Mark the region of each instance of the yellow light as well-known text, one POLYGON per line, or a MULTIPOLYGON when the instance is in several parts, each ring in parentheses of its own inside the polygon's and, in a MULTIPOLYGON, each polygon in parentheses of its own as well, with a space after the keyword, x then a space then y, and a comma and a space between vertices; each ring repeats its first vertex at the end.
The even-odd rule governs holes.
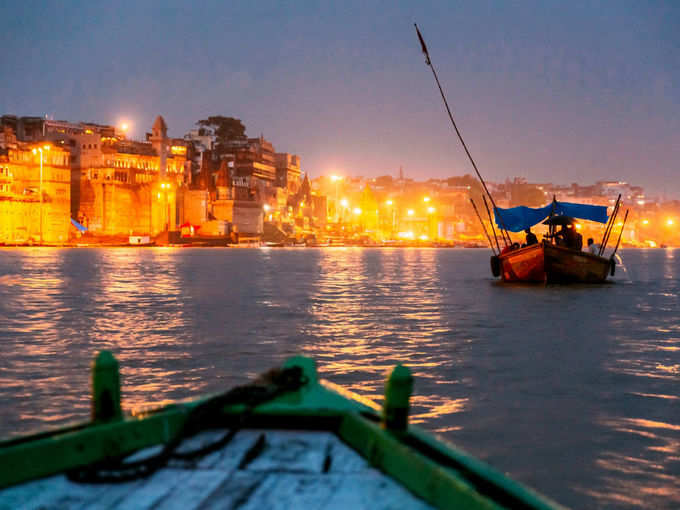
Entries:
POLYGON ((37 154, 37 150, 34 148, 33 147, 32 151, 34 155, 37 154))
POLYGON ((303 200, 300 204, 300 207, 304 207, 305 204, 303 200))
POLYGON ((409 216, 413 216, 415 213, 413 209, 408 209, 407 211, 407 215, 409 216))
POLYGON ((672 226, 674 224, 674 220, 670 218, 666 222, 668 226, 672 226))
POLYGON ((430 202, 430 200, 431 200, 429 196, 425 196, 423 199, 424 202, 430 202))
POLYGON ((342 176, 332 175, 331 174, 331 178, 330 176, 332 182, 336 182, 343 179, 343 177, 342 176))
POLYGON ((576 230, 580 230, 582 229, 582 225, 580 224, 575 224, 575 226, 576 230))
POLYGON ((269 212, 271 208, 268 204, 264 204, 263 208, 265 212, 269 212))
POLYGON ((358 207, 353 210, 354 214, 359 215, 362 213, 362 210, 358 207))
POLYGON ((393 201, 391 200, 387 200, 386 203, 387 206, 389 206, 393 205, 393 201))
POLYGON ((345 208, 347 208, 349 204, 348 200, 343 198, 340 202, 341 206, 345 208))
POLYGON ((423 235, 419 236, 419 239, 423 241, 424 241, 428 240, 428 236, 426 235, 423 235))
POLYGON ((44 148, 42 149, 46 150, 50 150, 50 146, 48 145, 46 145, 42 147, 44 148))
POLYGON ((649 224, 649 220, 645 219, 643 221, 642 219, 642 223, 643 225, 647 225, 649 224))
POLYGON ((121 126, 121 130, 125 132, 126 131, 127 131, 129 127, 127 123, 122 123, 121 126))
POLYGON ((158 199, 162 198, 161 197, 161 193, 158 193, 157 196, 158 199))
POLYGON ((435 212, 436 211, 434 207, 428 207, 427 211, 431 214, 435 212))

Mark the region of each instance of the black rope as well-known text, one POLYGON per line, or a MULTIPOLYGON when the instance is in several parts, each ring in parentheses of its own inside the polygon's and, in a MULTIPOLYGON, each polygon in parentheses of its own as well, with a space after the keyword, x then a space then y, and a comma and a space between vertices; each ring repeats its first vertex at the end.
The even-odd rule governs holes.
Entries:
POLYGON ((121 483, 148 477, 167 464, 171 459, 192 460, 222 448, 229 443, 243 426, 256 407, 285 393, 295 391, 308 382, 299 366, 283 369, 274 369, 264 374, 251 384, 237 387, 209 399, 191 410, 180 430, 163 448, 160 453, 138 461, 125 463, 123 457, 108 459, 69 471, 66 476, 72 481, 82 483, 121 483), (220 425, 224 407, 237 404, 245 405, 245 409, 239 416, 238 423, 217 440, 209 444, 188 452, 177 452, 176 450, 184 440, 206 429, 220 425))

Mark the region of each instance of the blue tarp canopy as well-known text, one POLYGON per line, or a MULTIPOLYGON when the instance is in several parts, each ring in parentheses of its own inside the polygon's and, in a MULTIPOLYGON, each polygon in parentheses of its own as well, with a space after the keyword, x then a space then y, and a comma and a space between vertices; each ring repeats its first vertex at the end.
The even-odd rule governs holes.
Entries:
POLYGON ((524 206, 504 209, 496 207, 495 218, 496 223, 499 228, 504 228, 512 232, 520 232, 541 222, 551 214, 569 216, 575 218, 605 223, 608 221, 607 211, 607 207, 556 201, 540 208, 531 208, 524 206))
POLYGON ((79 230, 81 232, 85 233, 88 229, 78 222, 72 218, 71 217, 71 222, 73 226, 79 230))

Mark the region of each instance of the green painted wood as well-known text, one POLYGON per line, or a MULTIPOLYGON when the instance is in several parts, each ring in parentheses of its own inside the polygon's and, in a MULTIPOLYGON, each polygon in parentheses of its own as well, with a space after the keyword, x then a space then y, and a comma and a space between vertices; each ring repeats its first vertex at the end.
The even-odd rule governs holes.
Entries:
MULTIPOLYGON (((308 383, 298 390, 281 396, 254 409, 253 418, 261 417, 270 426, 286 427, 286 423, 294 423, 301 418, 334 419, 328 422, 342 440, 375 466, 421 498, 439 508, 495 509, 505 506, 532 509, 560 509, 560 506, 500 474, 476 459, 413 426, 397 433, 380 426, 380 408, 373 403, 325 381, 319 381, 314 362, 310 358, 296 357, 287 361, 285 366, 301 366, 308 383)), ((0 443, 0 488, 58 473, 94 462, 130 454, 141 449, 166 443, 180 431, 191 410, 206 400, 202 399, 194 402, 171 405, 159 411, 125 419, 79 425, 0 443)), ((241 405, 223 408, 224 417, 239 417, 246 408, 241 405)), ((205 459, 213 467, 226 461, 218 453, 205 459)), ((408 392, 397 395, 399 407, 408 406, 408 392)))
POLYGON ((399 439, 376 424, 355 414, 348 414, 343 421, 338 432, 341 438, 368 460, 370 464, 389 475, 426 501, 441 509, 459 509, 463 508, 472 510, 481 509, 488 510, 502 508, 489 499, 481 495, 454 472, 437 464, 403 444, 399 439))

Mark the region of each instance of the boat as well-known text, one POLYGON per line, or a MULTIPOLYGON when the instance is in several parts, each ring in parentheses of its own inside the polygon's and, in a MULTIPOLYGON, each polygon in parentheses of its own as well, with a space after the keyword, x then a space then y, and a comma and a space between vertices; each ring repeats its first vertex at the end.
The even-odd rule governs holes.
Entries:
MULTIPOLYGON (((504 282, 560 283, 603 283, 609 274, 615 275, 615 264, 614 252, 609 257, 582 251, 579 241, 575 246, 565 246, 556 228, 559 224, 566 228, 562 231, 574 230, 576 226, 576 218, 609 224, 606 206, 598 206, 554 201, 543 208, 530 208, 522 206, 508 209, 496 208, 495 219, 499 229, 514 232, 520 232, 542 222, 550 228, 542 242, 521 247, 517 243, 508 245, 498 255, 494 254, 490 261, 493 276, 500 276, 504 282)), ((572 234, 580 240, 580 234, 572 234)))
POLYGON ((615 263, 613 258, 608 258, 560 246, 545 240, 540 243, 510 251, 491 258, 492 274, 501 277, 504 282, 561 283, 603 283, 609 274, 614 274, 615 263))
POLYGON ((333 383, 319 379, 313 359, 296 356, 252 382, 220 394, 154 409, 140 409, 127 416, 122 412, 118 363, 111 353, 103 350, 94 359, 92 371, 92 414, 89 422, 0 442, 0 509, 61 508, 331 508, 494 509, 499 508, 558 509, 562 506, 511 479, 450 444, 408 423, 409 400, 414 381, 408 368, 398 364, 386 381, 385 401, 382 407, 333 383))

